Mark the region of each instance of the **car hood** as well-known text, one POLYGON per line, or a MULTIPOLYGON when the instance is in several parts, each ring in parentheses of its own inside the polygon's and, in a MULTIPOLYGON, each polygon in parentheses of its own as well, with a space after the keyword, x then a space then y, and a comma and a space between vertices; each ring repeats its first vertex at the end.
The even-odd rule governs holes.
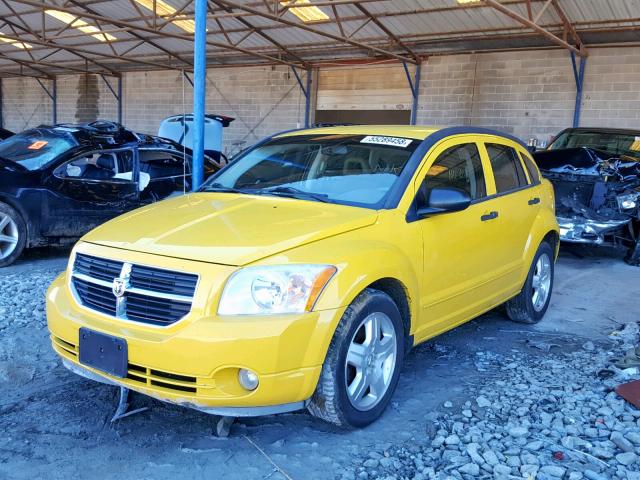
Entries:
POLYGON ((596 177, 612 177, 619 180, 633 180, 640 177, 640 161, 632 157, 617 156, 605 151, 592 148, 583 147, 540 151, 534 153, 534 158, 541 171, 551 172, 556 174, 581 175, 596 177))
POLYGON ((138 209, 108 222, 85 235, 82 241, 118 248, 160 255, 235 266, 244 265, 295 247, 373 224, 377 218, 377 211, 362 208, 286 198, 225 193, 196 193, 170 199, 138 209))

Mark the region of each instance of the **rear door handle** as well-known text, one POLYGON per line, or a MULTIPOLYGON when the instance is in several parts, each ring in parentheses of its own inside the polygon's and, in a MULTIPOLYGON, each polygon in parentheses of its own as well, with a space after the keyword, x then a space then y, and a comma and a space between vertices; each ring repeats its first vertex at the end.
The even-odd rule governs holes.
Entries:
POLYGON ((481 221, 487 221, 495 219, 498 217, 498 213, 497 211, 493 211, 488 214, 482 215, 481 217, 481 221))
POLYGON ((540 203, 540 198, 536 197, 533 198, 528 201, 529 206, 530 205, 535 205, 540 203))

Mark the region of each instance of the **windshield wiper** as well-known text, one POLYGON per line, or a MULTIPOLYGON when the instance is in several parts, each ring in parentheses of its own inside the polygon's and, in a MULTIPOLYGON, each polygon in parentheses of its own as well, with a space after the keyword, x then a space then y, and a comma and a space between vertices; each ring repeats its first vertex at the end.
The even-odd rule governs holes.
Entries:
POLYGON ((328 195, 322 194, 318 194, 301 190, 294 187, 286 186, 277 186, 263 189, 251 193, 262 194, 267 194, 299 199, 310 199, 325 203, 330 203, 328 195))
POLYGON ((231 187, 227 187, 219 183, 212 183, 212 184, 204 186, 203 191, 218 192, 238 193, 242 194, 253 193, 248 190, 231 187))

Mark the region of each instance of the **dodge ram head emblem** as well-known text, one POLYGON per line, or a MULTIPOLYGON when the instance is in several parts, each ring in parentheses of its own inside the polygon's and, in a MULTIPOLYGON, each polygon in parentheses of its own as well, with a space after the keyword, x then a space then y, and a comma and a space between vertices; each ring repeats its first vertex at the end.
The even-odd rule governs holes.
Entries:
POLYGON ((126 284, 126 279, 117 277, 113 280, 112 291, 115 297, 119 298, 123 296, 125 292, 126 284))

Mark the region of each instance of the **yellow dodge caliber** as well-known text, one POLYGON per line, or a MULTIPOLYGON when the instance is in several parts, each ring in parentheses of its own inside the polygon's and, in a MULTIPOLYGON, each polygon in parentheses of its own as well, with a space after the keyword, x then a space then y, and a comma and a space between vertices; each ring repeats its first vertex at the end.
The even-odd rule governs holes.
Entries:
POLYGON ((255 145, 207 181, 199 192, 149 205, 112 220, 86 235, 74 248, 66 271, 55 280, 47 293, 47 316, 53 347, 70 370, 88 378, 125 387, 156 398, 223 416, 253 416, 307 408, 312 414, 333 423, 362 428, 382 414, 396 387, 403 360, 410 348, 504 303, 511 320, 530 323, 540 321, 549 305, 559 236, 551 184, 543 179, 522 142, 493 131, 475 128, 436 128, 413 126, 343 126, 285 132, 255 145))

